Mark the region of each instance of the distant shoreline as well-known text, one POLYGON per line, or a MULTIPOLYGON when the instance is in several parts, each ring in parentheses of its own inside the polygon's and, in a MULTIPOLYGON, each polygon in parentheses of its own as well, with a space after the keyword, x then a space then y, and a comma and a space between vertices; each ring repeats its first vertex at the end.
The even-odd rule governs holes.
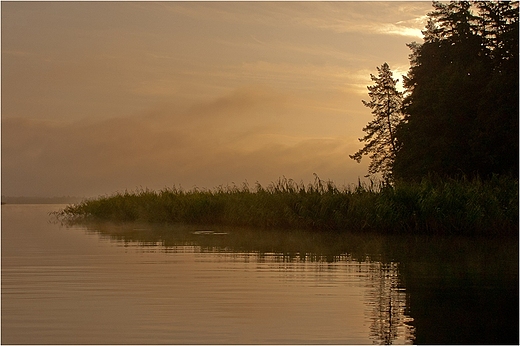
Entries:
POLYGON ((76 204, 86 199, 87 198, 81 197, 70 196, 52 197, 23 197, 1 196, 1 205, 10 204, 76 204))

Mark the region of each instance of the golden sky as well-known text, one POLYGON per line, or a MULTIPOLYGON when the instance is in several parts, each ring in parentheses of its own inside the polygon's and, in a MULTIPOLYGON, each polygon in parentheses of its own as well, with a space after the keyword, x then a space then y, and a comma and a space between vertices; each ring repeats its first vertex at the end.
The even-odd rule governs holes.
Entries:
POLYGON ((368 157, 360 165, 348 157, 364 145, 357 140, 364 135, 362 129, 373 116, 360 100, 368 98, 366 86, 371 85, 370 74, 377 74, 376 67, 387 61, 397 78, 409 68, 407 42, 422 41, 420 30, 425 26, 425 14, 431 10, 431 2, 386 2, 1 2, 2 114, 2 196, 94 196, 139 188, 159 189, 174 186, 208 188, 248 182, 252 187, 257 181, 265 186, 283 176, 307 183, 313 181, 313 173, 340 186, 355 183, 367 173, 368 157))

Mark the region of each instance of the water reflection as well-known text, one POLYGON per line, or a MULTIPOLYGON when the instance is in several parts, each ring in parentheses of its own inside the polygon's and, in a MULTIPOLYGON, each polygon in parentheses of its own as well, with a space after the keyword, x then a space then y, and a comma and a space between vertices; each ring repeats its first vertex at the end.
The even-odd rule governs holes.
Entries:
POLYGON ((187 252, 220 254, 226 257, 226 261, 253 262, 269 265, 263 269, 272 272, 281 272, 288 278, 296 279, 301 283, 309 282, 318 287, 325 287, 332 284, 332 280, 316 281, 315 276, 307 278, 311 272, 333 278, 337 285, 337 278, 358 276, 370 292, 364 296, 365 304, 368 308, 366 319, 370 324, 370 339, 376 344, 411 344, 414 339, 413 328, 408 323, 413 319, 405 314, 406 298, 403 288, 399 285, 398 264, 393 262, 383 263, 379 261, 382 238, 374 235, 371 237, 347 236, 334 233, 319 233, 296 230, 262 230, 221 228, 216 230, 201 229, 195 226, 179 225, 175 227, 167 226, 156 226, 152 228, 133 224, 124 225, 104 224, 96 224, 89 227, 90 232, 98 233, 104 239, 117 242, 121 246, 143 252, 185 253, 187 252), (341 270, 341 275, 334 275, 341 270))
POLYGON ((409 324, 414 319, 407 315, 407 298, 405 289, 401 286, 399 272, 399 267, 397 263, 379 263, 379 268, 371 273, 371 281, 373 284, 369 294, 369 304, 372 305, 372 313, 370 317, 372 321, 370 328, 371 333, 370 337, 378 344, 390 345, 401 334, 405 340, 415 340, 414 327, 409 324))
MULTIPOLYGON (((366 318, 370 323, 370 338, 374 344, 408 344, 414 341, 414 328, 409 324, 413 319, 405 313, 406 303, 406 293, 399 280, 399 264, 392 262, 382 263, 380 251, 383 238, 375 235, 369 236, 342 235, 335 233, 320 233, 297 230, 260 230, 229 228, 210 230, 187 226, 146 228, 138 225, 99 224, 89 227, 91 231, 98 233, 106 239, 115 240, 125 247, 134 247, 143 252, 158 251, 168 253, 190 252, 205 253, 220 253, 239 261, 278 264, 274 269, 293 276, 298 267, 292 266, 284 266, 284 263, 301 264, 318 262, 328 264, 324 266, 313 266, 310 270, 333 272, 339 269, 363 277, 369 292, 365 297, 365 303, 369 308, 366 318), (339 267, 334 263, 346 263, 349 265, 339 267)), ((310 268, 300 271, 306 276, 310 268)))
POLYGON ((317 266, 320 270, 334 270, 334 263, 349 263, 348 270, 356 270, 358 274, 368 278, 368 294, 365 298, 370 324, 370 339, 376 344, 408 343, 425 344, 486 344, 491 343, 518 344, 518 239, 484 239, 448 237, 384 236, 373 234, 357 234, 321 232, 309 232, 298 230, 257 230, 220 227, 212 228, 183 225, 170 226, 91 224, 88 229, 104 238, 125 247, 132 247, 136 250, 171 253, 183 251, 219 253, 243 261, 254 261, 260 263, 321 263, 333 266, 329 267, 317 266))
POLYGON ((211 230, 203 229, 199 226, 181 225, 172 226, 129 224, 96 223, 87 225, 88 232, 99 234, 101 238, 117 242, 123 246, 129 246, 141 248, 144 252, 148 248, 155 248, 151 251, 169 252, 176 247, 196 246, 196 252, 225 253, 257 253, 259 257, 268 256, 279 258, 285 261, 291 261, 295 260, 336 262, 346 256, 353 260, 361 262, 368 261, 380 261, 384 238, 379 235, 365 235, 343 234, 328 232, 312 232, 301 230, 263 230, 243 228, 217 227, 211 230))

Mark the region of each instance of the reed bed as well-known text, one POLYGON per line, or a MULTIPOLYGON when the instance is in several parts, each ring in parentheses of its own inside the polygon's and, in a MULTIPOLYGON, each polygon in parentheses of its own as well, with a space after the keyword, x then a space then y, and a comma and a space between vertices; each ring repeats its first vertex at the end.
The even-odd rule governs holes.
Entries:
POLYGON ((494 235, 509 234, 518 235, 518 179, 497 176, 485 181, 478 179, 441 180, 429 177, 418 183, 401 183, 387 184, 379 182, 360 183, 339 189, 332 181, 323 181, 316 176, 315 182, 306 185, 284 177, 266 187, 256 183, 252 189, 246 182, 241 186, 220 186, 211 190, 195 188, 187 191, 174 187, 158 191, 139 189, 85 200, 78 204, 70 205, 56 214, 59 218, 68 222, 103 221, 130 222, 138 221, 158 223, 181 223, 207 225, 222 225, 270 228, 291 228, 325 230, 371 231, 392 233, 494 235))

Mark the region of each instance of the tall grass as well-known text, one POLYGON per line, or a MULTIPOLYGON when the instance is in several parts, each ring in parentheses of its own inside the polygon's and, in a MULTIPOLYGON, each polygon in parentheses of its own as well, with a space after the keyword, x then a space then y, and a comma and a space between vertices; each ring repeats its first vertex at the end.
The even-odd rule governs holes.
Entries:
POLYGON ((60 218, 73 222, 90 220, 129 221, 226 225, 271 228, 296 228, 326 230, 373 231, 389 233, 469 234, 518 234, 518 179, 497 177, 484 181, 478 179, 442 180, 428 178, 419 183, 396 183, 392 185, 372 182, 365 184, 360 183, 340 189, 331 181, 323 181, 316 176, 315 182, 305 185, 284 177, 266 187, 257 183, 253 189, 246 182, 241 186, 220 186, 211 190, 194 189, 187 191, 176 187, 155 191, 143 189, 90 199, 75 205, 70 205, 57 213, 60 218))

